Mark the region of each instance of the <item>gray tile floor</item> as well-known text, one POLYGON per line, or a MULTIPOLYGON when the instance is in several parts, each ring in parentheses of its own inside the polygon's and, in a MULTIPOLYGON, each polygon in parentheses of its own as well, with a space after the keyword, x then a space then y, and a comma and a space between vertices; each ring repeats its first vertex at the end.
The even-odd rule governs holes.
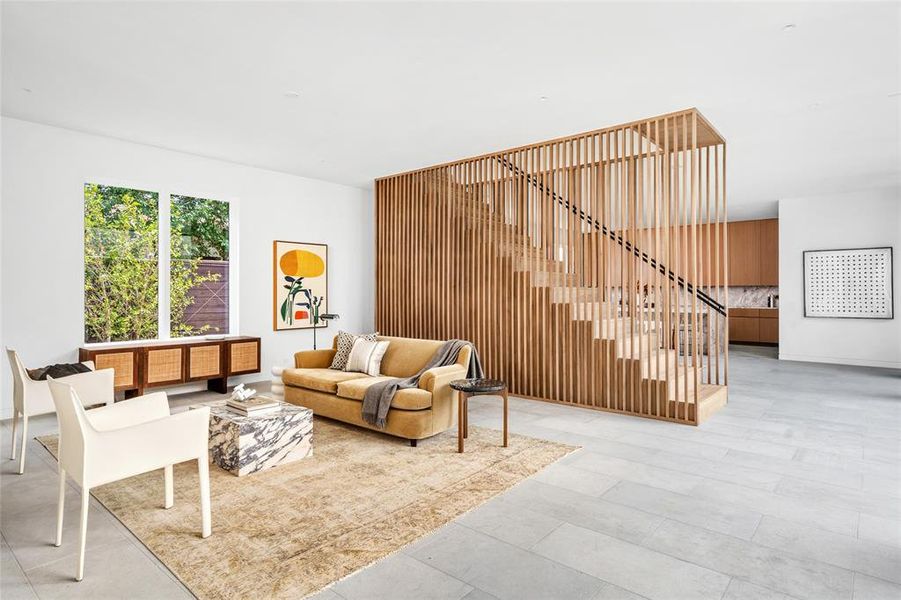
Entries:
MULTIPOLYGON (((776 361, 772 349, 735 346, 731 352, 730 404, 705 425, 695 428, 512 398, 510 427, 518 433, 580 445, 582 449, 420 541, 317 594, 317 600, 465 598, 469 600, 496 599, 769 599, 854 600, 901 599, 901 372, 776 361)), ((0 589, 3 598, 183 598, 191 595, 105 508, 91 506, 86 581, 75 584, 76 512, 68 516, 63 548, 53 548, 55 465, 47 453, 31 440, 26 475, 16 476, 11 461, 2 460, 0 515, 2 542, 0 589)), ((501 408, 494 398, 472 400, 471 423, 498 428, 501 408)), ((37 435, 54 430, 55 419, 39 419, 31 429, 37 435)), ((2 424, 2 452, 8 453, 9 425, 2 424)), ((195 395, 174 401, 180 405, 198 399, 195 395)), ((75 487, 69 506, 77 511, 75 487)))

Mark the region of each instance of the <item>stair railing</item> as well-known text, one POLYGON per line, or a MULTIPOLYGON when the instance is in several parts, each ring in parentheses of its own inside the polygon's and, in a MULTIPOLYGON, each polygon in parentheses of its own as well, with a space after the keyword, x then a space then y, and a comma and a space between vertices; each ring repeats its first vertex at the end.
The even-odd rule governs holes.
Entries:
MULTIPOLYGON (((498 161, 517 176, 522 177, 531 185, 552 199, 585 222, 615 242, 641 260, 664 275, 691 294, 695 292, 695 287, 690 283, 626 239, 620 234, 594 219, 583 210, 575 206, 552 190, 547 189, 542 183, 510 162, 503 156, 496 156, 498 161)), ((698 288, 697 293, 697 298, 723 316, 727 315, 726 307, 698 288)))

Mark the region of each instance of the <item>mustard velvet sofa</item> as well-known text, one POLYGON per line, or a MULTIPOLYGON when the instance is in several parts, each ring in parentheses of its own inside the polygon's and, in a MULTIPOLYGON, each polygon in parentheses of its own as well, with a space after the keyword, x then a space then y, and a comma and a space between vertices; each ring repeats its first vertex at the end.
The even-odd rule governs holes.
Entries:
POLYGON ((392 402, 385 429, 379 430, 362 420, 362 402, 366 389, 375 382, 391 378, 408 378, 425 366, 442 345, 442 341, 380 336, 379 340, 390 342, 381 364, 381 373, 378 378, 361 373, 339 371, 329 369, 337 348, 337 336, 331 349, 302 351, 295 354, 295 368, 283 370, 282 378, 287 402, 309 408, 317 415, 383 432, 409 440, 413 447, 418 440, 438 434, 454 426, 456 419, 454 392, 449 385, 452 380, 466 378, 472 347, 466 346, 459 351, 455 364, 428 370, 420 377, 419 387, 398 391, 392 402))

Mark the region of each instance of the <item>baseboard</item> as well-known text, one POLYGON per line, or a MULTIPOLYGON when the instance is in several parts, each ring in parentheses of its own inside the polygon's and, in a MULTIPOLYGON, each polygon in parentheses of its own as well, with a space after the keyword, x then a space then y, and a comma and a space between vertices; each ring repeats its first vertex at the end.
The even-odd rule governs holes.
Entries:
POLYGON ((778 357, 780 360, 832 364, 897 369, 901 369, 901 362, 891 361, 883 361, 867 359, 861 359, 841 357, 820 356, 812 355, 798 355, 788 354, 780 352, 778 357))

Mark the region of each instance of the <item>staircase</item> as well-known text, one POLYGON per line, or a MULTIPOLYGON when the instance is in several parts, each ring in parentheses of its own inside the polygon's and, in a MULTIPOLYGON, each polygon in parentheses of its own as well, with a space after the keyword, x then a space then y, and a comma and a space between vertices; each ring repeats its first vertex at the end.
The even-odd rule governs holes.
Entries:
MULTIPOLYGON (((642 322, 624 313, 609 302, 598 300, 603 292, 597 287, 582 286, 578 275, 567 271, 564 261, 546 258, 535 246, 530 236, 521 232, 517 226, 505 223, 485 205, 462 202, 461 217, 470 236, 474 236, 484 227, 493 227, 502 241, 494 246, 497 258, 509 260, 514 277, 522 279, 536 307, 556 316, 553 330, 541 339, 553 338, 554 332, 590 339, 592 351, 588 357, 562 357, 560 371, 590 370, 606 363, 608 376, 605 381, 596 377, 583 389, 577 375, 566 390, 575 397, 573 403, 582 405, 580 395, 584 393, 602 406, 609 403, 617 410, 652 417, 701 423, 727 403, 727 386, 700 383, 701 375, 680 358, 678 350, 664 343, 654 321, 642 322), (626 395, 617 397, 616 390, 626 390, 626 395)), ((461 189, 457 191, 462 197, 466 193, 461 189)))
MULTIPOLYGON (((507 381, 511 394, 689 424, 701 423, 727 402, 728 334, 726 327, 724 248, 725 193, 720 214, 719 181, 715 181, 716 199, 710 192, 710 179, 719 171, 721 141, 716 138, 707 146, 698 146, 696 133, 691 144, 678 132, 701 122, 696 110, 573 137, 573 151, 558 151, 556 141, 524 151, 510 151, 377 180, 377 326, 385 334, 442 339, 460 336, 476 343, 489 374, 507 381), (692 169, 691 194, 678 194, 666 187, 667 211, 661 211, 661 188, 686 167, 692 169), (588 139, 600 157, 609 142, 607 161, 588 155, 588 139), (707 178, 707 193, 697 182, 707 178), (576 141, 587 153, 578 155, 576 141)), ((688 187, 689 178, 678 176, 676 183, 688 187)))

